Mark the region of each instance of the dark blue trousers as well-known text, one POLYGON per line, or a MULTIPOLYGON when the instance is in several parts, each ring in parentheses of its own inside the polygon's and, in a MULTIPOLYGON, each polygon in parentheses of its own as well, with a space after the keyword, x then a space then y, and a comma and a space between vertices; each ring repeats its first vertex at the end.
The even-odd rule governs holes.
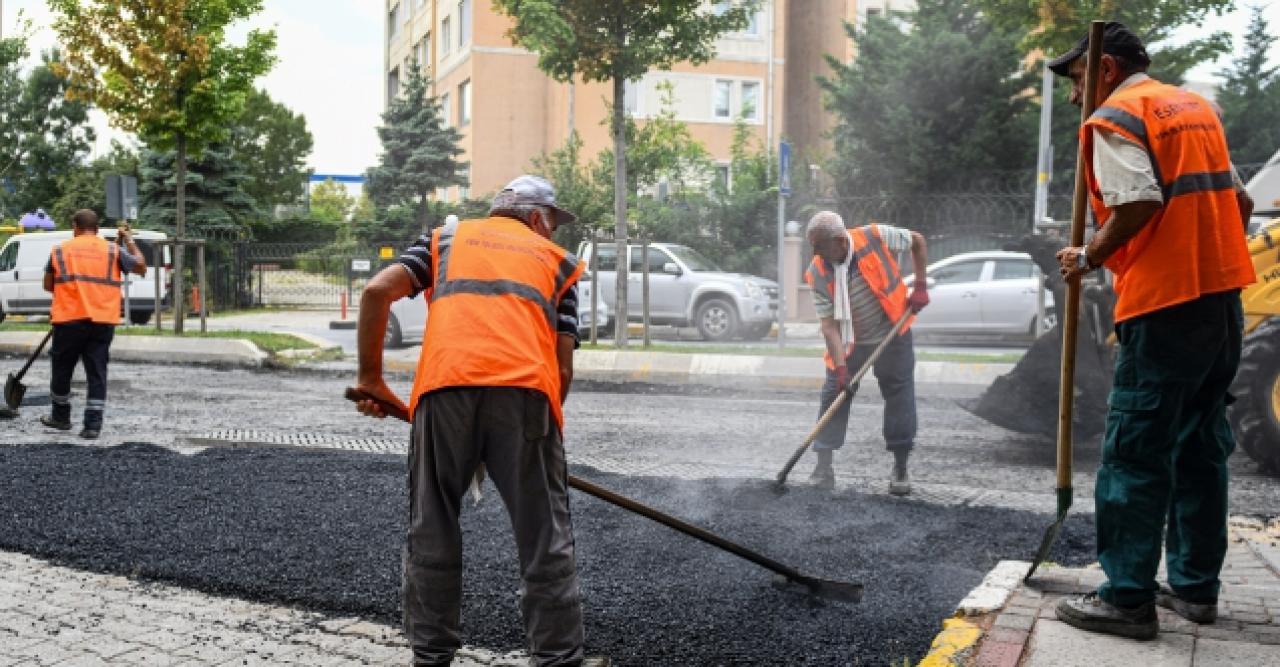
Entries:
MULTIPOLYGON (((892 340, 872 368, 885 402, 883 425, 883 433, 887 450, 908 452, 913 448, 917 427, 917 419, 914 389, 914 367, 915 363, 912 333, 908 331, 892 340)), ((845 439, 852 400, 845 402, 815 440, 813 448, 834 450, 842 447, 845 439)), ((840 392, 834 372, 828 369, 821 392, 819 417, 823 414, 834 401, 840 392)), ((850 374, 856 374, 879 344, 856 345, 845 362, 850 374)), ((854 386, 855 396, 858 387, 854 386)))
POLYGON ((50 390, 53 407, 52 412, 53 418, 60 421, 69 421, 71 412, 70 398, 72 377, 77 363, 83 363, 88 385, 88 393, 84 414, 84 427, 98 430, 102 427, 107 390, 107 369, 109 361, 109 350, 114 334, 114 325, 92 323, 89 319, 54 325, 51 350, 52 366, 50 390))

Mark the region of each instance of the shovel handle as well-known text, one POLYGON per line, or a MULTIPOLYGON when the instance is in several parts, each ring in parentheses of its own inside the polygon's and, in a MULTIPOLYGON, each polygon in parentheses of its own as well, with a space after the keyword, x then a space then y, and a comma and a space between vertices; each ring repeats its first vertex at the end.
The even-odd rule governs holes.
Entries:
MULTIPOLYGON (((1056 487, 1061 491, 1072 487, 1074 388, 1080 303, 1082 287, 1078 279, 1067 283, 1067 301, 1064 313, 1057 433, 1056 472, 1056 487)), ((1097 88, 1105 23, 1094 20, 1091 24, 1084 87, 1084 100, 1081 109, 1081 124, 1085 123, 1098 107, 1097 88)), ((1072 247, 1083 245, 1088 204, 1085 171, 1087 160, 1082 142, 1078 153, 1074 189, 1070 241, 1072 247)))
POLYGON ((16 375, 14 380, 21 380, 30 367, 39 356, 50 339, 54 330, 51 328, 45 335, 37 346, 33 353, 16 375))
MULTIPOLYGON (((819 592, 826 582, 804 575, 796 570, 765 556, 710 532, 636 501, 572 475, 566 475, 569 486, 631 512, 638 514, 711 545, 731 553, 819 592)), ((407 413, 396 406, 368 395, 350 386, 343 394, 350 401, 373 400, 390 416, 409 422, 407 413)))
POLYGON ((790 472, 819 434, 826 426, 852 394, 853 387, 857 386, 888 346, 899 334, 913 314, 909 308, 899 319, 889 334, 880 342, 854 376, 823 414, 803 442, 793 453, 776 478, 776 485, 784 485, 790 472))

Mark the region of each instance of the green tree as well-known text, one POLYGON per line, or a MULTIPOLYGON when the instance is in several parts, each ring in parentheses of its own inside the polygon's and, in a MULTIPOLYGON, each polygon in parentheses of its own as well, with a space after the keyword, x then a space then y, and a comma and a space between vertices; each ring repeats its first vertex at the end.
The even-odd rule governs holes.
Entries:
POLYGON ((556 189, 557 203, 579 216, 579 223, 562 227, 557 230, 554 241, 575 252, 580 241, 590 238, 592 230, 605 229, 612 216, 610 191, 612 183, 603 184, 598 180, 596 172, 589 166, 581 155, 582 142, 580 137, 575 131, 565 144, 551 153, 538 156, 533 160, 531 170, 547 179, 556 189))
MULTIPOLYGON (((226 130, 240 113, 256 78, 271 69, 276 38, 273 31, 250 30, 242 47, 228 42, 227 28, 262 11, 262 0, 47 0, 56 17, 52 26, 67 50, 66 61, 57 71, 70 81, 69 96, 92 103, 107 113, 118 128, 136 133, 154 149, 174 148, 176 157, 174 230, 178 238, 184 238, 186 217, 185 190, 188 153, 198 156, 206 146, 225 139, 226 130)), ((175 333, 183 333, 183 252, 174 256, 175 333)))
POLYGON ((233 158, 230 148, 224 144, 209 144, 199 156, 191 159, 186 170, 182 171, 187 181, 184 188, 178 188, 175 181, 178 173, 176 150, 144 152, 140 170, 139 193, 140 218, 146 220, 148 225, 172 231, 176 230, 178 219, 177 191, 185 191, 189 194, 184 198, 185 214, 190 230, 208 235, 212 231, 246 227, 251 223, 266 216, 246 190, 249 178, 242 165, 233 158))
POLYGON ((337 183, 331 179, 327 179, 311 189, 310 198, 310 217, 315 220, 331 224, 345 222, 355 206, 355 201, 348 192, 344 184, 337 183))
POLYGON ((56 49, 44 53, 40 63, 24 78, 21 73, 22 50, 9 50, 15 58, 6 64, 0 64, 0 181, 8 184, 8 188, 0 187, 0 214, 15 216, 38 207, 47 208, 60 196, 59 177, 74 170, 88 152, 95 137, 94 131, 88 124, 88 106, 82 102, 66 99, 66 83, 53 73, 61 56, 56 49))
POLYGON ((247 96, 243 110, 234 121, 228 140, 234 159, 242 165, 250 179, 245 190, 262 206, 270 212, 278 205, 297 204, 304 192, 309 174, 306 161, 313 148, 313 139, 303 115, 294 113, 287 107, 272 100, 265 91, 254 89, 247 96))
POLYGON ((1233 161, 1237 164, 1263 162, 1270 158, 1280 146, 1280 79, 1274 66, 1267 66, 1272 46, 1280 39, 1271 33, 1262 7, 1254 6, 1243 52, 1228 68, 1221 72, 1223 83, 1217 97, 1223 111, 1224 125, 1233 161))
POLYGON ((964 174, 1001 169, 1035 168, 1035 113, 1026 90, 1034 85, 1032 77, 1020 72, 1021 55, 1016 34, 992 24, 973 3, 962 0, 920 0, 917 12, 905 16, 905 21, 874 17, 860 34, 847 25, 848 35, 858 43, 859 57, 847 65, 828 57, 835 76, 821 81, 828 94, 827 107, 837 118, 834 159, 831 168, 837 191, 843 195, 928 193, 964 174))
POLYGON ((1153 59, 1152 75, 1168 83, 1180 83, 1187 71, 1199 63, 1211 61, 1230 50, 1230 35, 1222 31, 1206 34, 1177 45, 1166 44, 1175 32, 1188 26, 1202 26, 1210 15, 1220 15, 1234 8, 1235 0, 977 0, 977 4, 1006 29, 1024 36, 1021 47, 1028 52, 1039 49, 1052 56, 1066 52, 1087 33, 1091 20, 1113 20, 1123 22, 1144 40, 1153 59))
MULTIPOLYGON (((746 27, 758 3, 754 0, 716 3, 716 10, 708 12, 702 0, 493 0, 494 8, 515 20, 509 35, 515 42, 539 54, 539 67, 559 82, 569 82, 580 76, 585 81, 608 81, 612 83, 611 129, 614 141, 614 218, 619 256, 625 256, 627 241, 627 156, 624 93, 625 82, 639 79, 652 69, 668 69, 678 62, 705 63, 715 55, 715 40, 723 34, 746 27)), ((618 322, 627 321, 626 265, 619 265, 616 302, 618 322)), ((626 348, 627 336, 618 336, 617 346, 626 348)))
POLYGON ((459 162, 461 133, 455 128, 445 126, 437 99, 428 95, 421 68, 414 61, 402 94, 391 102, 382 116, 383 125, 377 129, 382 149, 378 165, 369 169, 366 175, 366 187, 375 204, 384 209, 402 207, 411 212, 418 229, 425 233, 431 219, 431 197, 438 188, 468 184, 464 173, 468 163, 459 162))
POLYGON ((140 158, 136 151, 113 140, 110 152, 93 160, 86 165, 77 165, 58 177, 58 189, 60 193, 48 210, 53 218, 63 225, 75 211, 84 208, 93 209, 102 219, 106 220, 105 180, 108 175, 121 175, 138 176, 140 158))

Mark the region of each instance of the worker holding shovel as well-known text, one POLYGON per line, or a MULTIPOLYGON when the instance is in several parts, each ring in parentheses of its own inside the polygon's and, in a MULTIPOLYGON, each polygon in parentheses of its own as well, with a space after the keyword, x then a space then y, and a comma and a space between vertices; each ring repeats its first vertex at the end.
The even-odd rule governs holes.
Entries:
POLYGON ((414 654, 414 665, 449 665, 460 644, 462 553, 459 513, 462 498, 478 467, 483 463, 505 503, 513 525, 522 577, 521 604, 529 650, 536 665, 580 665, 583 661, 583 626, 569 509, 561 405, 568 393, 577 338, 576 282, 584 269, 577 259, 548 239, 559 225, 574 222, 575 216, 557 206, 552 186, 542 178, 521 175, 495 196, 489 218, 447 225, 422 238, 395 263, 378 273, 364 290, 358 317, 358 409, 378 418, 391 412, 413 416, 409 467, 410 509, 404 568, 403 604, 405 633, 414 654), (426 290, 430 313, 408 408, 387 388, 382 376, 382 343, 392 301, 426 290))
POLYGON ((107 388, 107 371, 110 347, 122 310, 121 277, 126 271, 145 276, 146 266, 145 259, 125 227, 118 231, 118 244, 113 244, 100 237, 98 215, 90 209, 81 209, 72 216, 73 237, 55 247, 47 264, 43 282, 44 289, 53 293, 50 321, 52 325, 51 414, 40 418, 46 427, 61 430, 71 430, 70 392, 72 376, 77 363, 83 363, 88 386, 81 438, 96 439, 103 425, 107 388))
POLYGON ((888 490, 895 495, 908 495, 911 489, 906 465, 913 446, 917 425, 914 385, 914 357, 909 313, 917 313, 929 303, 925 275, 928 261, 925 240, 919 233, 878 223, 848 230, 838 214, 825 210, 812 217, 806 232, 815 255, 804 276, 811 287, 826 346, 826 380, 821 391, 821 413, 828 421, 819 430, 813 443, 819 459, 811 478, 820 488, 834 488, 833 452, 843 446, 849 413, 849 401, 843 399, 835 414, 826 418, 827 409, 846 392, 855 393, 849 370, 872 364, 885 404, 883 432, 887 447, 895 456, 888 490), (910 249, 916 279, 910 295, 899 271, 895 256, 910 249))
MULTIPOLYGON (((1228 458, 1235 445, 1225 414, 1241 353, 1242 311, 1239 291, 1255 279, 1245 242, 1224 132, 1211 104, 1199 95, 1155 81, 1145 73, 1151 61, 1140 39, 1120 23, 1103 25, 1095 91, 1098 107, 1082 126, 1080 137, 1087 195, 1099 227, 1089 243, 1059 251, 1062 277, 1071 283, 1104 265, 1115 275, 1115 320, 1119 347, 1095 492, 1098 558, 1108 580, 1094 593, 1063 599, 1056 608, 1059 619, 1080 629, 1153 640, 1158 634, 1157 602, 1196 623, 1211 623, 1216 618, 1219 575, 1227 549, 1228 458), (1164 540, 1169 588, 1160 590, 1155 579, 1164 540)), ((1071 100, 1079 105, 1085 97, 1088 38, 1048 65, 1052 71, 1073 81, 1071 100)))

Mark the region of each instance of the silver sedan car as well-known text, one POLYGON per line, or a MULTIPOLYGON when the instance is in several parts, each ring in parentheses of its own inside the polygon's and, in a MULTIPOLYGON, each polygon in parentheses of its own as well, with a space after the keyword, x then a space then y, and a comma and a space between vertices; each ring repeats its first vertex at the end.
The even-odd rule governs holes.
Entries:
MULTIPOLYGON (((1052 292, 1045 292, 1045 319, 1037 331, 1037 304, 1041 273, 1027 253, 1002 251, 980 251, 959 254, 931 264, 927 270, 930 305, 921 312, 912 328, 916 333, 926 336, 1018 337, 1031 338, 1052 328, 1056 322, 1052 292)), ((905 280, 910 286, 913 276, 905 280)))

